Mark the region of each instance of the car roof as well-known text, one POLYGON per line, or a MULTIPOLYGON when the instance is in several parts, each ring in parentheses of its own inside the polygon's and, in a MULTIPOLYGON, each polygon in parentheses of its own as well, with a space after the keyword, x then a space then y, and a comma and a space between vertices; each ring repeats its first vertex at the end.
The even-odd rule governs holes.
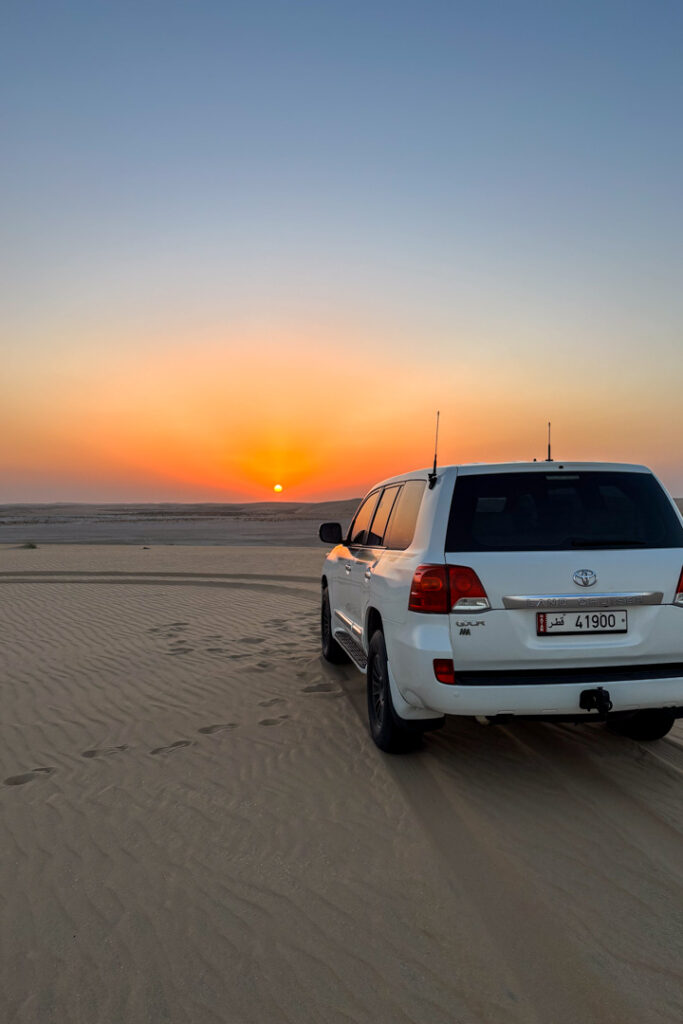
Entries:
POLYGON ((519 462, 492 464, 477 463, 461 465, 455 468, 459 475, 495 472, 524 472, 535 471, 547 473, 552 472, 559 472, 567 470, 575 472, 580 471, 606 471, 650 473, 649 468, 642 465, 634 464, 599 462, 563 462, 559 460, 545 461, 519 462))
MULTIPOLYGON (((538 472, 547 473, 568 471, 572 472, 589 471, 652 473, 648 467, 638 464, 599 462, 573 462, 555 460, 551 462, 545 461, 493 463, 452 464, 437 467, 437 477, 449 479, 457 475, 473 475, 495 473, 538 472)), ((426 480, 431 472, 431 467, 411 471, 388 478, 374 485, 370 490, 391 484, 413 479, 426 480)))

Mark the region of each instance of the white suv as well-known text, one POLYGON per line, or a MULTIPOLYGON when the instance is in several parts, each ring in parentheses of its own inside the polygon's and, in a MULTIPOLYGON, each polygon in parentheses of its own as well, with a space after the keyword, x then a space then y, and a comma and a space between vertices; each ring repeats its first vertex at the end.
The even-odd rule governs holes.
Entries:
POLYGON ((349 659, 366 675, 371 736, 381 749, 394 753, 412 747, 417 734, 441 725, 445 714, 476 716, 498 722, 517 717, 571 721, 604 720, 613 730, 640 740, 660 739, 683 713, 683 519, 669 495, 647 467, 620 464, 545 462, 454 466, 408 473, 379 483, 363 500, 345 537, 339 523, 322 524, 320 540, 336 545, 326 558, 322 578, 322 646, 324 658, 335 663, 349 659))

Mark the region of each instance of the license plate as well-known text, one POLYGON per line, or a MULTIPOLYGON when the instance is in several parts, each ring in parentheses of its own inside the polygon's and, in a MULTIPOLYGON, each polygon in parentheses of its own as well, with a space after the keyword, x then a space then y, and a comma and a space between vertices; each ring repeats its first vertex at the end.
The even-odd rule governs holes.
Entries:
POLYGON ((537 635, 541 636, 552 635, 585 635, 611 633, 627 633, 627 610, 614 610, 612 611, 585 611, 541 612, 537 613, 537 635))

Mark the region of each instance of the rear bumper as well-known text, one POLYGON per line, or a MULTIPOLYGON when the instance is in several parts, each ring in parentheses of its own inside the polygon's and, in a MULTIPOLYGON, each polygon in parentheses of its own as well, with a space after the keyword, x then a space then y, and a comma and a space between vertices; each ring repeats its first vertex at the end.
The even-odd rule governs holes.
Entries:
MULTIPOLYGON (((485 716, 508 715, 550 716, 563 715, 585 719, 598 717, 595 711, 583 711, 580 707, 581 692, 590 687, 590 682, 570 683, 519 684, 500 686, 446 686, 436 682, 428 697, 429 707, 444 714, 485 716)), ((672 679, 651 679, 618 681, 610 682, 606 687, 615 712, 624 712, 644 709, 679 708, 683 703, 683 676, 672 679)))
POLYGON ((598 667, 577 660, 570 668, 566 657, 557 668, 521 669, 514 668, 478 671, 470 669, 459 673, 456 659, 456 684, 442 684, 435 678, 433 664, 434 658, 454 658, 447 618, 425 616, 410 629, 387 630, 387 646, 392 677, 401 696, 410 707, 443 714, 490 717, 497 715, 562 716, 597 718, 595 711, 585 711, 580 708, 581 691, 600 686, 608 690, 614 712, 625 712, 643 709, 668 708, 678 709, 683 706, 683 659, 664 663, 614 665, 611 659, 604 659, 598 667))

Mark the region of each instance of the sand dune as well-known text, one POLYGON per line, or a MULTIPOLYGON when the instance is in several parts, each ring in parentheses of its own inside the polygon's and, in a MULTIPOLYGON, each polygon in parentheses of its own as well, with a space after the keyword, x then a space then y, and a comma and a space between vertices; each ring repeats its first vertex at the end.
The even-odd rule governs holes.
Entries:
POLYGON ((319 549, 318 524, 326 519, 349 524, 360 499, 352 499, 314 503, 295 503, 283 501, 235 504, 52 504, 0 505, 0 543, 24 542, 57 543, 185 544, 311 546, 319 549))
POLYGON ((0 547, 1 666, 0 807, 3 826, 0 1019, 24 1024, 152 1022, 447 1024, 622 1024, 681 1021, 683 1014, 682 732, 646 748, 590 727, 524 725, 492 728, 454 721, 410 757, 389 758, 373 748, 365 727, 363 680, 353 669, 322 665, 317 646, 318 582, 323 549, 270 547, 0 547))

